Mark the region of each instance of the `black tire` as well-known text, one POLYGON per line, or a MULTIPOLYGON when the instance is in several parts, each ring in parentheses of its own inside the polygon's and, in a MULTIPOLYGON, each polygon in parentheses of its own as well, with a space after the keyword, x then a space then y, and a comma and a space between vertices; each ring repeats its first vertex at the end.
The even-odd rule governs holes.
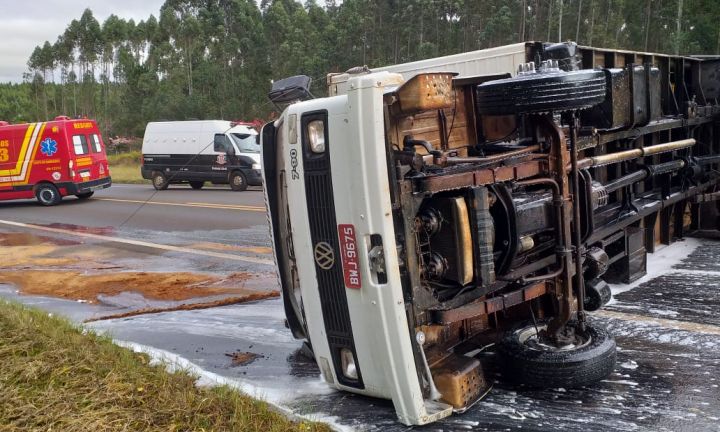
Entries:
POLYGON ((169 184, 167 178, 163 173, 159 172, 154 172, 152 177, 152 181, 153 185, 156 190, 165 190, 168 188, 169 184))
POLYGON ((229 183, 232 190, 237 191, 244 191, 248 188, 247 180, 245 176, 242 172, 236 171, 230 175, 229 179, 229 183))
POLYGON ((203 181, 190 181, 189 183, 192 189, 199 190, 203 187, 205 182, 203 181))
POLYGON ((76 197, 80 200, 84 200, 88 199, 94 195, 94 191, 84 193, 76 194, 76 197))
MULTIPOLYGON (((498 346, 498 352, 501 358, 504 376, 511 381, 531 387, 544 388, 572 388, 590 385, 608 377, 614 370, 616 358, 616 344, 613 338, 604 328, 592 325, 588 321, 585 332, 581 336, 585 342, 576 347, 567 349, 544 349, 543 345, 524 344, 522 339, 526 339, 528 331, 535 336, 535 326, 531 323, 506 333, 498 346)), ((548 321, 540 321, 537 326, 541 330, 546 327, 548 321)), ((569 325, 576 324, 572 321, 569 325)))
POLYGON ((62 198, 59 191, 53 184, 48 183, 44 183, 37 186, 35 190, 35 194, 36 198, 41 205, 46 206, 53 206, 58 204, 61 202, 62 198))
POLYGON ((603 102, 606 96, 606 81, 604 72, 597 70, 581 70, 566 72, 533 73, 505 79, 490 81, 477 86, 477 109, 480 114, 498 115, 527 114, 531 113, 556 112, 589 108, 603 102))

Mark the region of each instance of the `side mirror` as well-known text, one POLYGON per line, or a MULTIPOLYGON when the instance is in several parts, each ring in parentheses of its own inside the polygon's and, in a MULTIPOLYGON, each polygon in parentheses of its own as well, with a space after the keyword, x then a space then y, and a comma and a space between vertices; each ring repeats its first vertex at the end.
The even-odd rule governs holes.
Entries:
POLYGON ((310 88, 312 80, 310 77, 303 75, 297 75, 273 82, 271 90, 268 95, 269 99, 275 104, 295 102, 293 101, 312 99, 313 96, 310 92, 310 88))
POLYGON ((228 155, 235 155, 236 153, 235 147, 232 145, 228 145, 226 150, 228 155))
POLYGON ((215 152, 225 152, 226 150, 226 138, 224 134, 216 134, 214 137, 214 146, 213 148, 215 152))

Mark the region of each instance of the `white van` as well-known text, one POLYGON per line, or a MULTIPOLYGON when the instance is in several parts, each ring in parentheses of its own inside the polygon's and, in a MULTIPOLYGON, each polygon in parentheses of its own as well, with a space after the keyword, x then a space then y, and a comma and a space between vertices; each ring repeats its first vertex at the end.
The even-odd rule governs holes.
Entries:
POLYGON ((249 126, 222 120, 204 120, 202 121, 186 121, 152 122, 147 124, 142 147, 143 162, 141 173, 143 178, 152 180, 154 187, 158 190, 165 190, 170 184, 187 183, 194 189, 201 189, 206 181, 215 184, 229 184, 233 190, 241 191, 246 190, 249 185, 257 186, 262 184, 260 160, 260 146, 257 139, 257 132, 249 126))

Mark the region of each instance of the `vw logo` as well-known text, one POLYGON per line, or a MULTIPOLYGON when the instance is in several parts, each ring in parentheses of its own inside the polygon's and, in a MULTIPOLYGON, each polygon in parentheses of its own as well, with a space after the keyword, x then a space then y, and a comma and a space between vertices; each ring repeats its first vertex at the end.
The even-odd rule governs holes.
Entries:
POLYGON ((315 245, 314 252, 314 257, 317 264, 320 268, 324 270, 328 270, 332 268, 335 262, 334 250, 330 244, 326 242, 319 242, 315 245))

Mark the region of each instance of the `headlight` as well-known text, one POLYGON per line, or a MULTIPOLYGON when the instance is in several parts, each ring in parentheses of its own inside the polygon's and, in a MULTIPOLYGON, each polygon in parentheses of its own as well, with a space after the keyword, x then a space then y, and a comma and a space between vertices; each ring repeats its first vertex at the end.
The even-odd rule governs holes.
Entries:
POLYGON ((342 348, 340 353, 341 355, 341 362, 342 372, 345 377, 354 380, 358 379, 357 369, 355 364, 355 360, 352 351, 347 348, 342 348))
POLYGON ((321 120, 314 120, 309 122, 307 126, 308 136, 311 151, 315 153, 324 153, 326 148, 325 143, 325 139, 324 122, 321 120))
POLYGON ((260 170, 261 169, 261 165, 259 163, 256 163, 252 164, 252 169, 256 170, 260 170))

